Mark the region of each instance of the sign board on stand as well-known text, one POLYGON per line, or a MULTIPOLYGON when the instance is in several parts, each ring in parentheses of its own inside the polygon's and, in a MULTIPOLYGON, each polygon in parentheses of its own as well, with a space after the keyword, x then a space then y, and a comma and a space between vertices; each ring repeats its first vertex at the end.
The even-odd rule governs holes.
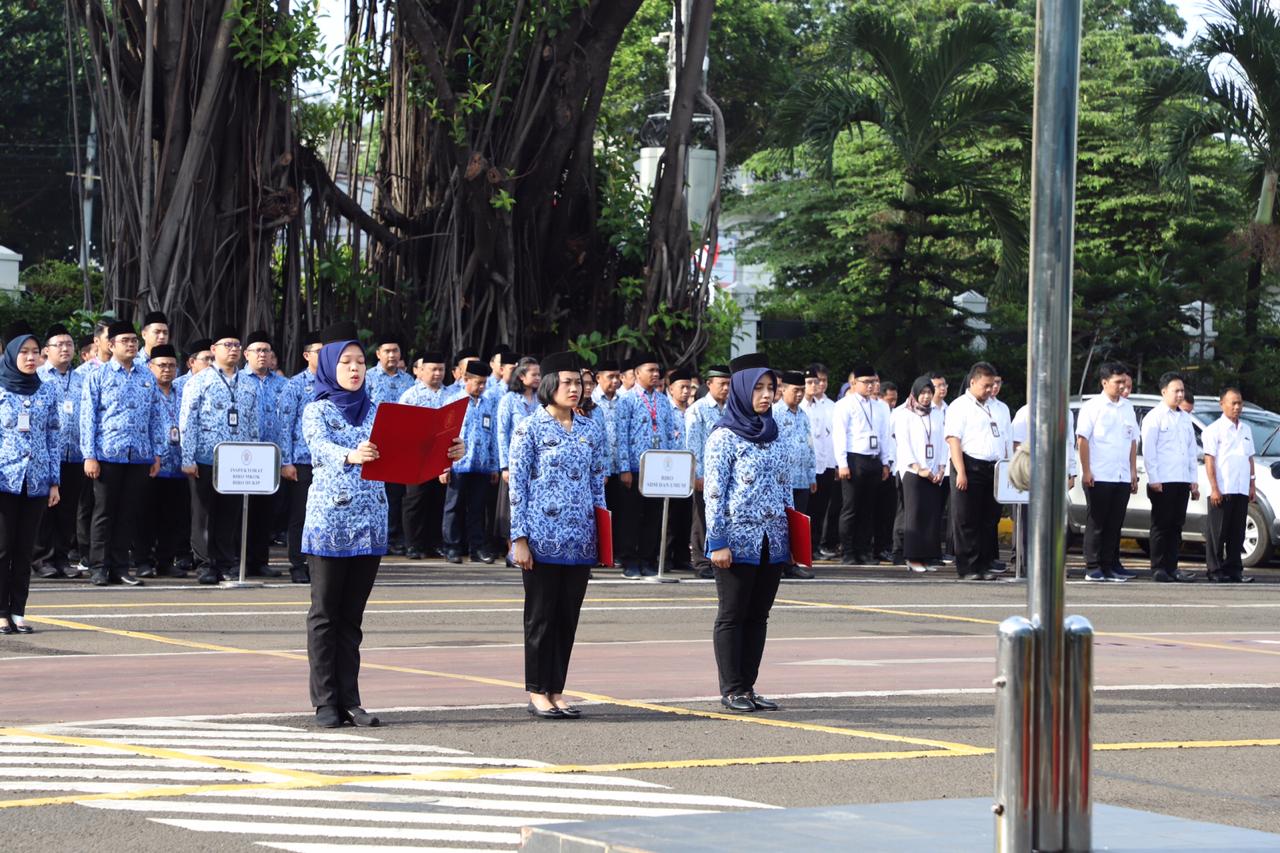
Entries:
POLYGON ((218 494, 243 495, 242 523, 239 576, 239 581, 225 581, 220 585, 225 588, 259 587, 263 584, 246 582, 246 566, 249 495, 271 495, 278 491, 280 483, 280 450, 276 444, 263 442, 222 442, 215 446, 213 462, 213 487, 218 494))
POLYGON ((665 576, 666 545, 669 516, 669 504, 671 498, 684 499, 693 495, 696 467, 696 462, 693 452, 685 450, 668 450, 650 449, 641 453, 638 488, 643 497, 663 498, 663 514, 657 575, 650 579, 655 582, 666 583, 678 582, 677 578, 665 576))

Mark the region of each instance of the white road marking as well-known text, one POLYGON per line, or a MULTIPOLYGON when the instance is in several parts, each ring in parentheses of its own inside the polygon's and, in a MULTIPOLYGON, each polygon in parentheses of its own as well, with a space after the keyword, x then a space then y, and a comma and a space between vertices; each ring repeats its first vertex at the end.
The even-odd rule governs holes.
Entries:
POLYGON ((521 840, 518 832, 489 832, 465 830, 434 829, 403 827, 375 827, 244 821, 152 818, 158 824, 201 832, 275 836, 396 839, 515 845, 521 840))
POLYGON ((778 665, 787 666, 828 666, 851 667, 870 667, 959 663, 995 663, 995 657, 936 657, 934 658, 893 658, 871 659, 854 659, 832 658, 801 661, 784 662, 778 665))
POLYGON ((483 826, 513 828, 529 825, 541 825, 560 822, 578 822, 559 818, 545 818, 493 815, 472 815, 433 811, 334 808, 215 802, 160 800, 147 799, 143 800, 102 800, 82 803, 96 809, 156 813, 182 812, 195 815, 207 815, 332 821, 386 823, 425 824, 468 827, 483 826))
POLYGON ((643 791, 600 791, 562 786, 555 788, 541 788, 530 786, 496 784, 488 782, 479 782, 370 780, 366 782, 353 783, 357 788, 399 789, 476 794, 520 795, 526 797, 538 797, 645 803, 678 803, 733 808, 771 808, 773 807, 729 797, 654 793, 643 791))
POLYGON ((257 842, 257 846, 296 853, 505 853, 505 850, 470 847, 462 848, 429 846, 371 845, 364 843, 356 845, 299 842, 294 843, 257 842))

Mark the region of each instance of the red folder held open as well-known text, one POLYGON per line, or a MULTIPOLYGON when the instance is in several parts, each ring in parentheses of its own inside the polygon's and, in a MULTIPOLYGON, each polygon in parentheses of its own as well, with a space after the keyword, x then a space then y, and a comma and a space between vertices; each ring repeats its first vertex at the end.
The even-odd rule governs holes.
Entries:
POLYGON ((438 477, 452 466, 447 454, 449 446, 461 432, 469 398, 464 397, 438 409, 395 403, 384 403, 379 405, 369 440, 378 448, 379 459, 362 464, 361 479, 413 485, 417 485, 438 477))
POLYGON ((789 507, 786 511, 788 522, 788 531, 790 543, 791 559, 793 564, 808 567, 813 566, 811 531, 811 520, 809 516, 789 507))
POLYGON ((595 507, 598 561, 599 565, 605 567, 612 567, 614 562, 613 551, 612 512, 602 507, 595 507))

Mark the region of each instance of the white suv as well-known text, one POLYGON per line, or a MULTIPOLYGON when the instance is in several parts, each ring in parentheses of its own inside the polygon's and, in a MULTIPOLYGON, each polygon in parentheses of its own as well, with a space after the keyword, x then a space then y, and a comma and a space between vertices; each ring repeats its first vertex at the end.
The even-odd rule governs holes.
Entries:
MULTIPOLYGON (((1246 404, 1241 417, 1252 431, 1256 455, 1255 464, 1257 502, 1249 507, 1242 560, 1246 567, 1258 566, 1270 556, 1275 545, 1280 542, 1280 481, 1273 475, 1271 465, 1280 461, 1280 415, 1246 404)), ((1139 489, 1129 500, 1122 535, 1137 539, 1145 551, 1149 535, 1151 507, 1146 491, 1147 480, 1140 445, 1138 465, 1139 489)), ((1203 463, 1203 452, 1199 451, 1200 500, 1189 502, 1183 540, 1204 542, 1209 491, 1203 463)), ((1202 430, 1222 414, 1215 399, 1208 395, 1198 401, 1192 417, 1198 446, 1202 430)), ((1086 519, 1086 503, 1081 481, 1077 478, 1076 486, 1070 491, 1069 525, 1073 532, 1082 533, 1086 519)), ((1128 399, 1134 406, 1139 426, 1147 413, 1163 402, 1157 394, 1133 394, 1128 399)), ((1072 398, 1070 402, 1074 423, 1083 402, 1093 395, 1072 398)))

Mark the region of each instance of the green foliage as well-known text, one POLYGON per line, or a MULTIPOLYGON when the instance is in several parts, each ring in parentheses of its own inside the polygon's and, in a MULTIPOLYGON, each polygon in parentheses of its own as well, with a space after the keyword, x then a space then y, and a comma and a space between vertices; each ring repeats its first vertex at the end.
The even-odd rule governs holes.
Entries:
POLYGON ((595 365, 605 351, 618 347, 627 347, 638 348, 646 345, 646 340, 644 335, 624 324, 611 334, 594 331, 588 334, 581 334, 568 344, 570 350, 586 361, 587 365, 595 365))
POLYGON ((269 0, 239 0, 227 16, 234 22, 230 45, 233 56, 241 65, 262 75, 290 84, 295 78, 307 81, 322 80, 329 69, 324 58, 320 29, 317 21, 319 0, 302 0, 286 15, 281 12, 278 4, 269 0))
POLYGON ((372 305, 377 286, 376 274, 367 267, 363 260, 353 263, 351 244, 330 244, 326 254, 319 256, 316 261, 316 274, 319 286, 329 289, 342 305, 362 306, 366 308, 372 305))
MULTIPOLYGON (((40 337, 51 324, 60 323, 65 324, 73 336, 89 334, 102 313, 83 310, 83 283, 78 265, 59 261, 46 261, 23 269, 19 279, 25 290, 14 298, 0 298, 0 329, 17 320, 26 321, 40 337)), ((100 294, 102 287, 102 272, 95 270, 90 273, 91 290, 100 294)))
POLYGON ((742 321, 743 310, 736 300, 718 291, 713 298, 704 319, 704 327, 709 339, 702 356, 702 364, 726 364, 730 361, 735 335, 742 321))

